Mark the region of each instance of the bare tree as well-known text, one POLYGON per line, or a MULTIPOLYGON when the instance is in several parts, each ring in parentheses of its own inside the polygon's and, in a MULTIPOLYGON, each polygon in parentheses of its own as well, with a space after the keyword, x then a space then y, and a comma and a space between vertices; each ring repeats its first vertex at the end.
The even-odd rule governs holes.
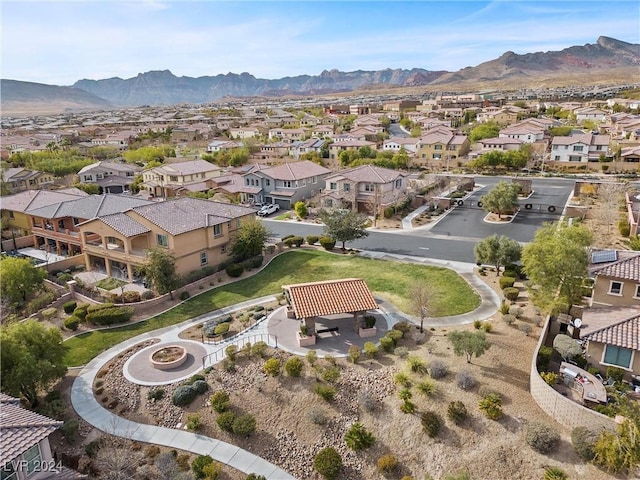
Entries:
POLYGON ((600 227, 605 227, 607 235, 611 233, 611 225, 618 221, 618 210, 619 206, 623 200, 623 196, 625 189, 624 185, 620 183, 615 183, 603 183, 598 186, 597 191, 597 200, 593 208, 594 219, 600 227))
POLYGON ((411 288, 411 307, 412 313, 420 317, 420 332, 423 333, 423 326, 424 320, 429 314, 432 306, 430 293, 427 286, 423 283, 418 282, 411 288))

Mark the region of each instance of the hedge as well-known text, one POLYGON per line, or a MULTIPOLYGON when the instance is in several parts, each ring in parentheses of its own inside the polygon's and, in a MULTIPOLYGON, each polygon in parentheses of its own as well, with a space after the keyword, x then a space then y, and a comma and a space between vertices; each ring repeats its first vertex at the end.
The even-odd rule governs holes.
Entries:
POLYGON ((109 325, 126 322, 131 319, 134 313, 134 309, 131 307, 112 307, 100 309, 99 310, 87 313, 86 320, 91 323, 99 325, 109 325))
POLYGON ((172 401, 174 405, 179 406, 185 406, 190 404, 195 398, 197 394, 196 390, 190 385, 182 385, 177 388, 174 392, 172 396, 172 401))
POLYGON ((499 279, 499 285, 502 290, 503 290, 507 288, 513 287, 516 278, 508 276, 504 276, 499 279))
POLYGON ((68 301, 63 304, 63 309, 65 313, 70 314, 76 309, 77 303, 76 301, 68 301))
POLYGON ((304 241, 303 237, 299 236, 292 236, 294 237, 290 237, 283 241, 283 242, 287 247, 291 247, 295 245, 296 247, 300 247, 304 241))
POLYGON ((310 235, 306 237, 306 240, 309 245, 312 245, 318 242, 319 238, 318 236, 314 235, 310 235))
POLYGON ((505 298, 511 301, 515 301, 518 297, 519 296, 519 292, 518 288, 512 287, 508 287, 503 290, 503 295, 504 293, 505 298))
POLYGON ((239 264, 235 263, 230 265, 226 267, 225 271, 229 277, 238 277, 243 274, 244 268, 241 264, 239 264))
POLYGON ((324 237, 320 237, 319 241, 321 246, 326 250, 331 250, 335 247, 336 241, 336 240, 331 237, 323 236, 324 237))
POLYGON ((73 331, 77 330, 78 326, 79 326, 80 320, 78 317, 74 316, 70 316, 65 319, 63 323, 65 328, 66 328, 73 331))
POLYGON ((101 303, 99 304, 93 304, 88 306, 87 309, 87 313, 89 314, 97 311, 114 307, 114 303, 101 303))

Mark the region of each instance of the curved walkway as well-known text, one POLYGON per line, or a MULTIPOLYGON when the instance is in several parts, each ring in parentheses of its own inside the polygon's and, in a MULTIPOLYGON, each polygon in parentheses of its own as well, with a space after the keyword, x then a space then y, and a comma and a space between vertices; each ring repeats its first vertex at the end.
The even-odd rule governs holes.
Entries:
MULTIPOLYGON (((71 388, 71 402, 78 415, 93 426, 105 432, 134 440, 188 451, 201 455, 209 455, 214 459, 246 473, 256 473, 264 476, 269 480, 288 480, 296 478, 283 470, 250 452, 219 440, 186 431, 133 422, 115 415, 105 408, 94 398, 92 385, 99 370, 115 356, 144 341, 157 339, 161 342, 136 353, 127 361, 123 370, 124 376, 133 383, 145 385, 159 385, 177 382, 188 378, 203 367, 195 356, 204 351, 210 353, 222 350, 229 344, 257 334, 269 335, 268 322, 264 321, 224 343, 213 345, 180 339, 179 334, 182 330, 212 318, 255 305, 275 300, 274 296, 267 296, 211 312, 178 324, 136 336, 98 355, 81 370, 71 388), (179 343, 187 346, 195 361, 185 369, 177 369, 173 372, 154 372, 156 377, 138 378, 150 373, 136 372, 136 362, 147 361, 149 349, 171 343, 179 343)), ((481 298, 481 305, 470 313, 447 317, 425 318, 424 325, 437 327, 468 324, 476 320, 487 318, 495 313, 501 301, 497 294, 473 273, 474 264, 441 261, 417 257, 362 251, 360 255, 366 257, 402 261, 449 268, 457 272, 477 291, 481 298)), ((419 319, 406 315, 388 302, 379 299, 380 310, 390 327, 399 320, 419 324, 419 319)), ((309 350, 290 343, 278 346, 294 353, 303 355, 309 350)))

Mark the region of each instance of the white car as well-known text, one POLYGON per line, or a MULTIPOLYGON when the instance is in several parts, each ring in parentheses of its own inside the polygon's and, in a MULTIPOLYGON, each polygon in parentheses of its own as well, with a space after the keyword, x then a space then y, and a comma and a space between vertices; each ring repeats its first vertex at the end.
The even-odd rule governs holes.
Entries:
POLYGON ((278 204, 269 204, 262 207, 261 208, 257 213, 258 216, 266 216, 276 212, 280 208, 278 204))

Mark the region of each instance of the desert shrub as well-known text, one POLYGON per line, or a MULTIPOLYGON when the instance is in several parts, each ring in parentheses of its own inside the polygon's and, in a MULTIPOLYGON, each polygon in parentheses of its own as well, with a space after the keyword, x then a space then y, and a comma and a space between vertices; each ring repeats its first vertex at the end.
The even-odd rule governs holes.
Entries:
POLYGON ((501 290, 503 290, 507 288, 513 287, 513 286, 515 282, 515 278, 508 276, 504 276, 499 279, 499 285, 501 290))
POLYGON ((445 377, 448 373, 448 366, 443 362, 439 360, 432 360, 429 365, 428 371, 430 376, 434 379, 440 379, 445 377))
POLYGON ((365 342, 364 347, 365 352, 370 359, 372 359, 376 357, 378 352, 378 348, 376 344, 372 342, 365 342))
POLYGON ((302 360, 298 357, 290 357, 285 363, 284 368, 288 376, 293 377, 300 377, 302 372, 303 366, 304 366, 302 360))
POLYGON ((86 455, 90 458, 95 458, 102 445, 102 443, 101 439, 97 439, 91 441, 86 445, 84 450, 86 455))
POLYGON ((79 425, 79 421, 73 418, 64 422, 60 429, 62 434, 66 440, 70 442, 75 439, 78 431, 79 425))
POLYGON ((332 401, 335 397, 336 393, 336 389, 332 386, 320 383, 316 383, 314 386, 314 392, 323 399, 328 402, 332 401))
POLYGON ((440 419, 436 413, 432 411, 426 411, 421 414, 421 423, 425 431, 429 437, 435 437, 438 433, 440 429, 441 425, 440 419))
POLYGON ((493 420, 497 420, 502 417, 503 413, 502 408, 501 398, 499 394, 495 393, 488 393, 480 400, 479 405, 480 410, 482 410, 488 418, 493 420))
POLYGON ((482 320, 474 320, 473 324, 474 328, 474 329, 478 330, 481 329, 483 322, 482 320))
POLYGON ((202 425, 200 418, 198 414, 189 414, 187 417, 186 426, 188 430, 192 431, 196 431, 200 429, 202 425))
POLYGON ((184 290, 185 291, 180 292, 179 299, 182 301, 184 301, 190 298, 190 295, 188 291, 184 290))
POLYGON ((146 291, 142 292, 141 297, 142 300, 148 300, 154 298, 155 296, 154 292, 150 290, 144 290, 146 291))
POLYGON ((377 462, 377 466, 378 472, 384 475, 395 474, 399 469, 399 464, 398 460, 396 456, 392 454, 387 454, 378 458, 377 462))
POLYGON ((437 387, 435 383, 429 380, 423 380, 416 385, 416 389, 422 394, 426 396, 431 396, 437 393, 437 387))
POLYGON ((532 332, 533 328, 530 324, 526 323, 521 323, 518 325, 518 329, 528 336, 532 332))
POLYGON ((232 424, 232 430, 234 434, 246 437, 250 436, 255 431, 256 427, 256 422, 255 417, 249 414, 243 414, 245 415, 240 415, 235 418, 232 424))
POLYGON ((544 372, 540 373, 540 375, 545 382, 549 385, 552 386, 556 384, 558 378, 558 374, 554 372, 544 372))
POLYGON ((489 333, 493 330, 492 323, 487 321, 485 322, 483 322, 481 328, 485 333, 489 333))
POLYGON ((422 359, 416 355, 409 355, 407 359, 407 363, 409 368, 411 372, 416 373, 422 374, 427 373, 427 367, 423 359, 422 359))
POLYGON ((57 312, 58 312, 57 308, 53 307, 49 307, 51 308, 44 309, 41 313, 43 317, 43 319, 48 320, 49 320, 55 316, 56 316, 57 312))
POLYGON ((516 320, 515 316, 514 316, 510 314, 506 314, 502 316, 502 320, 508 325, 510 325, 510 326, 514 324, 516 320))
POLYGON ((546 467, 543 476, 543 480, 566 480, 568 477, 566 473, 561 468, 555 467, 546 467))
POLYGON ((63 322, 64 327, 68 329, 73 331, 77 330, 78 327, 80 322, 80 319, 74 315, 74 316, 67 317, 63 322))
POLYGON ((283 244, 288 247, 291 247, 295 245, 296 247, 300 247, 303 242, 303 238, 299 236, 292 236, 288 238, 284 240, 283 239, 283 244))
POLYGON ((475 377, 470 372, 462 371, 457 373, 456 378, 456 383, 458 387, 464 390, 470 390, 474 388, 477 384, 475 377))
POLYGON ((361 356, 361 350, 359 346, 355 345, 351 345, 348 350, 348 354, 350 359, 354 364, 357 363, 361 356))
POLYGON ((150 400, 159 400, 163 398, 165 393, 165 390, 161 388, 153 388, 152 390, 151 388, 147 394, 147 399, 150 400))
POLYGON ((511 305, 509 309, 509 314, 514 316, 517 320, 521 318, 523 314, 523 309, 520 307, 515 305, 511 305))
POLYGON ((560 439, 559 434, 549 426, 543 423, 537 422, 532 422, 527 426, 526 438, 527 444, 537 451, 544 454, 550 453, 558 443, 560 439))
POLYGON ((67 301, 69 302, 65 302, 62 306, 65 313, 70 314, 74 311, 77 306, 77 302, 75 301, 67 301))
POLYGON ((408 322, 404 321, 400 322, 398 322, 393 325, 393 330, 397 330, 403 333, 403 336, 411 330, 411 326, 408 322))
POLYGON ((394 375, 393 379, 396 384, 404 388, 409 388, 413 385, 412 384, 411 380, 408 375, 402 372, 398 372, 394 375))
POLYGON ((356 422, 348 429, 344 437, 347 447, 353 450, 360 450, 371 447, 375 442, 375 437, 371 432, 367 431, 363 424, 359 422, 356 422))
POLYGON ((73 316, 79 318, 81 322, 85 320, 86 319, 87 311, 86 307, 83 308, 79 306, 73 311, 73 316))
POLYGON ((404 335, 402 331, 395 329, 393 329, 388 331, 385 335, 385 337, 390 338, 391 338, 394 343, 394 346, 396 346, 398 342, 402 339, 404 335))
POLYGON ((514 287, 508 287, 510 288, 506 288, 503 290, 503 294, 505 298, 511 301, 515 301, 518 298, 519 294, 519 289, 514 287))
MULTIPOLYGON (((59 390, 52 390, 46 394, 44 398, 45 403, 49 403, 55 400, 60 400, 61 398, 61 394, 59 390)), ((96 383, 97 387, 102 385, 97 385, 98 383, 97 381, 96 383)))
POLYGON ((108 325, 125 322, 131 319, 134 313, 134 309, 131 307, 113 307, 99 309, 92 311, 90 306, 85 320, 91 323, 101 325, 108 325))
POLYGON ((408 399, 403 401, 400 405, 400 409, 403 413, 408 414, 412 414, 414 413, 416 408, 414 403, 410 400, 408 399))
POLYGON ((214 336, 224 335, 224 334, 228 333, 230 326, 230 324, 225 322, 226 323, 221 323, 217 325, 214 329, 214 336))
POLYGON ((314 458, 314 468, 325 480, 334 480, 338 475, 342 469, 343 463, 340 454, 332 447, 326 447, 317 453, 314 458))
POLYGON ((599 436, 597 433, 585 427, 575 427, 571 433, 571 439, 574 450, 583 458, 589 461, 593 460, 595 456, 595 452, 594 448, 599 436))
POLYGON ((201 479, 205 478, 204 468, 213 463, 214 461, 212 457, 208 455, 201 455, 196 457, 192 463, 191 468, 194 474, 197 479, 201 479))
POLYGON ((251 353, 259 357, 264 358, 266 355, 268 349, 268 345, 266 342, 262 341, 257 341, 251 348, 251 353))
POLYGON ((385 352, 392 352, 394 348, 395 344, 395 342, 389 337, 384 336, 380 340, 380 344, 382 348, 385 352))
MULTIPOLYGON (((408 355, 409 351, 407 347, 401 346, 403 347, 397 347, 393 350, 394 354, 400 358, 406 358, 408 355)), ((384 338, 384 336, 382 340, 381 338, 381 342, 384 338)))
POLYGON ((271 358, 266 360, 263 366, 263 371, 270 376, 275 377, 279 375, 281 366, 280 360, 277 358, 271 358))
POLYGON ((319 238, 319 242, 322 247, 326 250, 330 251, 331 249, 332 251, 335 246, 336 240, 331 237, 325 236, 323 236, 319 238))
POLYGON ((245 480, 267 480, 265 476, 252 473, 248 475, 245 480))
POLYGON ((202 380, 196 380, 191 386, 195 391, 197 394, 201 394, 205 393, 208 389, 209 387, 206 381, 202 380))
POLYGON ((377 321, 376 317, 373 315, 365 315, 364 318, 365 324, 365 328, 373 328, 375 325, 377 321))
POLYGON ((202 381, 206 380, 205 376, 201 374, 195 374, 191 376, 185 383, 186 384, 192 385, 195 382, 199 380, 203 380, 202 381))
POLYGON ((615 367, 609 366, 606 370, 606 375, 608 379, 609 377, 613 378, 615 382, 622 382, 624 377, 625 371, 619 367, 615 367))
POLYGON ((500 306, 499 308, 499 312, 504 315, 509 313, 510 303, 503 301, 500 306))
POLYGON ((339 380, 340 376, 340 369, 335 365, 330 365, 321 372, 321 378, 327 382, 335 384, 339 380))
POLYGON ((307 416, 311 422, 317 425, 325 425, 328 419, 327 415, 325 411, 321 409, 317 409, 313 409, 308 411, 307 416))
POLYGON ((453 401, 449 403, 447 410, 447 417, 457 425, 458 425, 465 421, 468 416, 468 412, 465 405, 460 401, 453 401))
POLYGON ((223 390, 218 390, 211 395, 209 403, 214 411, 218 413, 221 413, 227 410, 230 400, 229 394, 223 390))
POLYGON ((233 432, 233 424, 236 418, 235 412, 230 411, 225 411, 217 415, 216 422, 220 428, 224 431, 229 432, 233 432))
POLYGON ((141 294, 137 291, 125 291, 123 294, 123 299, 125 303, 133 303, 140 302, 141 300, 141 294))
POLYGON ((313 245, 318 242, 319 238, 319 236, 313 235, 308 235, 306 238, 306 240, 309 245, 313 245))
POLYGON ((197 393, 195 389, 190 385, 184 385, 177 387, 172 396, 172 401, 174 405, 179 406, 185 406, 190 404, 194 399, 197 393))
POLYGON ((337 362, 337 360, 335 356, 328 354, 326 354, 324 358, 325 361, 329 364, 333 366, 335 366, 337 362))
POLYGON ((225 349, 225 353, 227 358, 232 361, 235 361, 237 356, 238 350, 238 346, 233 344, 228 346, 225 349))
POLYGON ((366 390, 360 390, 357 397, 359 403, 365 411, 369 412, 373 412, 378 409, 379 403, 370 391, 366 390))
POLYGON ((314 350, 309 350, 305 356, 306 359, 308 363, 312 366, 314 365, 317 360, 317 352, 314 350))
POLYGON ((618 229, 620 234, 625 237, 629 237, 630 235, 630 226, 629 221, 625 218, 621 218, 618 222, 618 229))
POLYGON ((204 480, 218 480, 223 471, 222 466, 219 462, 214 461, 204 466, 202 470, 204 475, 204 480))
POLYGON ((243 272, 244 268, 241 264, 235 263, 226 267, 225 271, 229 277, 235 278, 240 276, 243 272))
POLYGON ((539 371, 547 370, 553 353, 553 348, 549 346, 542 346, 539 350, 537 358, 537 366, 539 371))
POLYGON ((43 291, 38 296, 27 303, 26 310, 28 314, 32 314, 37 312, 52 303, 56 298, 56 294, 52 291, 43 291))

